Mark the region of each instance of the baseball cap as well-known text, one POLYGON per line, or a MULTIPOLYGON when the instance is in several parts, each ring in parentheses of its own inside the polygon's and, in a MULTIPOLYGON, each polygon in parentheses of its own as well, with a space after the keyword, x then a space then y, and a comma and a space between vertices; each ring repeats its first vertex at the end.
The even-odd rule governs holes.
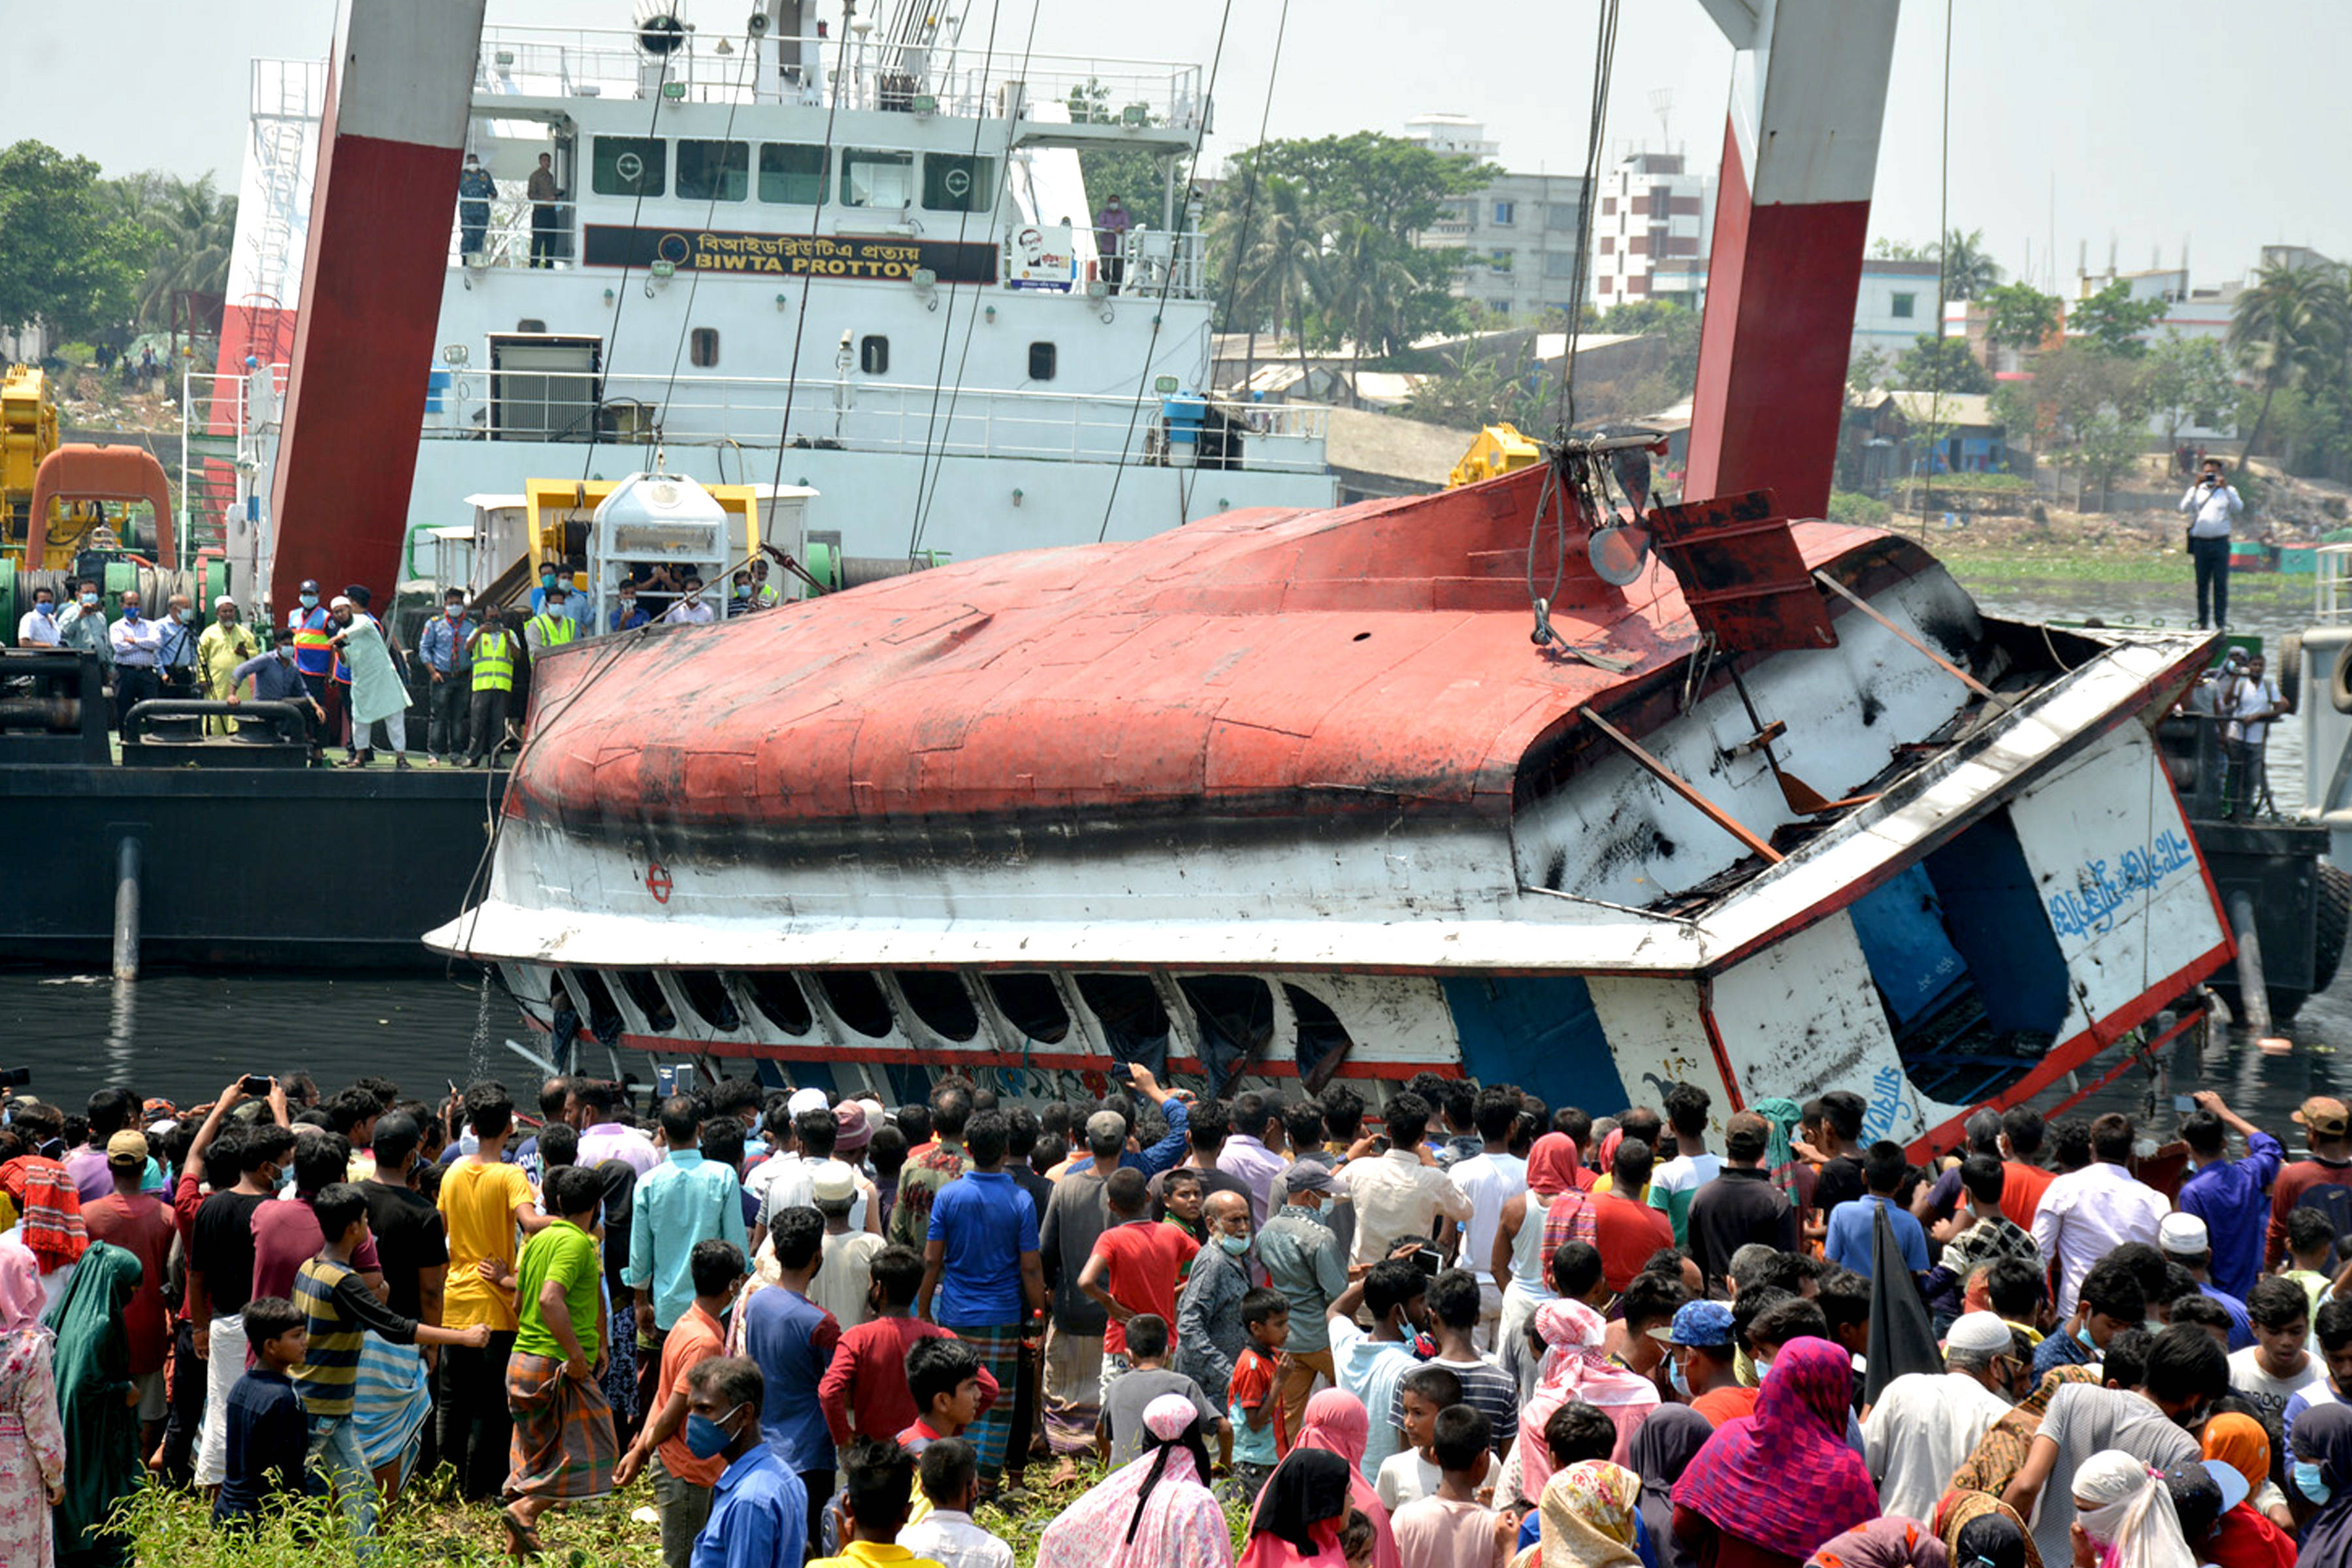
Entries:
POLYGON ((1678 1309, 1668 1329, 1649 1329, 1650 1337, 1675 1345, 1719 1347, 1733 1343, 1733 1310, 1727 1303, 1703 1300, 1686 1302, 1678 1309))
POLYGON ((1085 1133, 1089 1142, 1108 1142, 1115 1139, 1123 1141, 1127 1134, 1127 1124, 1124 1119, 1115 1111, 1100 1110, 1089 1116, 1085 1125, 1085 1133))
POLYGON ((2160 1223, 2158 1236, 2159 1247, 2167 1255, 2191 1256, 2210 1250, 2210 1236, 2205 1223, 2196 1215, 2184 1213, 2174 1213, 2166 1215, 2160 1223))
POLYGON ((2352 1121, 2352 1113, 2342 1100, 2315 1095, 2305 1100, 2291 1118, 2294 1122, 2323 1136, 2343 1136, 2352 1121))
POLYGON ((2206 1459, 2202 1464, 2220 1489, 2221 1500, 2219 1512, 2225 1514, 2246 1500, 2252 1490, 2245 1477, 2228 1462, 2219 1459, 2206 1459))
POLYGON ((846 1164, 835 1161, 821 1166, 813 1182, 813 1195, 820 1202, 840 1202, 855 1197, 856 1184, 854 1173, 846 1164))
POLYGON ((319 583, 315 580, 306 579, 300 583, 299 591, 315 593, 319 591, 319 583))
POLYGON ((1288 1193, 1312 1192, 1328 1194, 1334 1190, 1330 1168, 1318 1161, 1294 1162, 1282 1173, 1282 1179, 1288 1193))
POLYGON ((144 1134, 136 1131, 125 1130, 115 1132, 110 1137, 107 1146, 107 1162, 110 1166, 126 1168, 143 1167, 149 1159, 149 1143, 144 1134))
POLYGON ((833 1110, 836 1131, 835 1153, 845 1155, 861 1152, 869 1146, 872 1137, 872 1126, 864 1105, 856 1101, 845 1101, 833 1110))
POLYGON ((1992 1311, 1976 1311, 1964 1314, 1954 1321, 1945 1339, 1946 1349, 2000 1354, 2011 1353, 2014 1344, 2012 1331, 2008 1323, 1992 1311))

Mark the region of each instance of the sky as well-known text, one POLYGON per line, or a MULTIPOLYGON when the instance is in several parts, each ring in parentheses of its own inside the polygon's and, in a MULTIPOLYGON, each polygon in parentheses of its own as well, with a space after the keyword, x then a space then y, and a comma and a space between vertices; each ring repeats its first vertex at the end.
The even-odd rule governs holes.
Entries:
MULTIPOLYGON (((1981 230, 1993 257, 2014 277, 2028 259, 2045 288, 2053 231, 2060 292, 2071 294, 2078 258, 2104 268, 2111 247, 2123 269, 2178 265, 2184 242, 2200 286, 2242 276, 2264 243, 2306 244, 2338 258, 2352 256, 2352 204, 2340 151, 2352 143, 2352 100, 2336 78, 2352 37, 2352 0, 2255 0, 2230 26, 2203 0, 1952 0, 1949 181, 1938 175, 1946 0, 1903 0, 1873 215, 1874 236, 1932 240, 1945 195, 1954 227, 1981 230)), ((1223 22, 1212 154, 1252 142, 1261 120, 1276 138, 1371 129, 1396 133, 1413 113, 1445 110, 1484 119, 1510 169, 1573 174, 1583 168, 1597 0, 1488 0, 1452 26, 1428 0, 1289 0, 1279 75, 1267 102, 1281 0, 936 0, 969 8, 968 41, 981 37, 997 4, 1000 39, 1020 40, 1037 5, 1037 53, 1211 62, 1223 22)), ((235 184, 245 133, 247 61, 255 56, 323 58, 331 43, 333 0, 111 0, 101 25, 77 5, 13 4, 0 64, 0 144, 31 137, 95 158, 110 174, 151 167, 235 184)), ((1697 0, 1633 0, 1622 9, 1607 132, 1611 150, 1667 138, 1708 161, 1719 155, 1731 52, 1697 0)), ((494 26, 625 26, 632 0, 489 0, 494 26)), ((687 17, 711 31, 740 29, 748 0, 682 0, 687 17)))

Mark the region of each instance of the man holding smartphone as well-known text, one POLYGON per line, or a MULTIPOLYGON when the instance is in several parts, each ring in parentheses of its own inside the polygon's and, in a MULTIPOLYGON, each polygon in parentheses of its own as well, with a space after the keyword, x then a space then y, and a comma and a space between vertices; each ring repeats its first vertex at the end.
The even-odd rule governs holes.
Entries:
POLYGON ((2178 509, 2190 516, 2186 543, 2194 564, 2199 629, 2207 628, 2210 601, 2210 626, 2226 628, 2231 524, 2245 510, 2238 491, 2227 482, 2220 459, 2207 458, 2199 479, 2183 497, 2178 509))

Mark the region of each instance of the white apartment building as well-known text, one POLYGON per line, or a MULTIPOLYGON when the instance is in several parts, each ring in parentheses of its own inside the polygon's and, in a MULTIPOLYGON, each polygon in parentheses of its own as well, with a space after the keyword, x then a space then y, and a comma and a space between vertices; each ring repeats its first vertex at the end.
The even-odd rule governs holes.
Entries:
POLYGON ((1682 152, 1637 151, 1628 154, 1603 175, 1593 223, 1592 300, 1601 309, 1657 298, 1675 298, 1696 305, 1689 292, 1695 279, 1703 285, 1704 263, 1714 220, 1716 177, 1712 171, 1693 171, 1682 152))
MULTIPOLYGON (((1578 222, 1583 183, 1581 176, 1504 173, 1479 192, 1450 199, 1439 222, 1416 237, 1423 247, 1462 249, 1465 265, 1454 282, 1453 292, 1476 304, 1485 315, 1518 319, 1533 318, 1547 310, 1566 310, 1574 299, 1578 258, 1583 248, 1578 222)), ((1407 121, 1403 136, 1440 153, 1493 163, 1499 159, 1499 144, 1486 137, 1484 124, 1455 113, 1426 113, 1407 121)))

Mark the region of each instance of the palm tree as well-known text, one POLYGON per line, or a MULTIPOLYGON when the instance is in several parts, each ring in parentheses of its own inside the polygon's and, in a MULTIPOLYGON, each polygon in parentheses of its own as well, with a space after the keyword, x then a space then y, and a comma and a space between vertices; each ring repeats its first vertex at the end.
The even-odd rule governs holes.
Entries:
POLYGON ((1330 322, 1352 345, 1355 374, 1360 373, 1368 351, 1377 356, 1394 352, 1402 334, 1403 302, 1416 281, 1408 268, 1397 258, 1392 243, 1382 230, 1368 220, 1360 217, 1344 219, 1320 247, 1318 260, 1325 289, 1324 307, 1330 322))
POLYGON ((1245 244, 1233 255, 1236 270, 1236 310, 1244 310, 1252 326, 1248 356, 1254 367, 1255 322, 1263 318, 1291 324, 1296 331, 1302 388, 1307 373, 1306 320, 1309 304, 1315 300, 1322 272, 1319 223, 1298 183, 1270 176, 1265 180, 1245 244))
POLYGON ((1941 255, 1945 295, 1948 300, 1976 300, 2000 281, 2001 269, 1983 247, 1981 229, 1963 233, 1956 229, 1948 233, 1941 255))
POLYGON ((236 198, 218 194, 209 174, 193 181, 152 172, 131 176, 117 184, 121 212, 146 231, 151 241, 138 293, 137 321, 148 327, 174 325, 173 302, 181 293, 217 294, 225 289, 234 240, 236 198))
POLYGON ((2325 374, 2342 358, 2352 337, 2352 302, 2342 278, 2329 269, 2273 263, 2260 268, 2254 282, 2238 296, 2227 338, 2229 347, 2262 388, 2263 397, 2255 423, 2241 451, 2242 462, 2256 450, 2277 391, 2325 374))

